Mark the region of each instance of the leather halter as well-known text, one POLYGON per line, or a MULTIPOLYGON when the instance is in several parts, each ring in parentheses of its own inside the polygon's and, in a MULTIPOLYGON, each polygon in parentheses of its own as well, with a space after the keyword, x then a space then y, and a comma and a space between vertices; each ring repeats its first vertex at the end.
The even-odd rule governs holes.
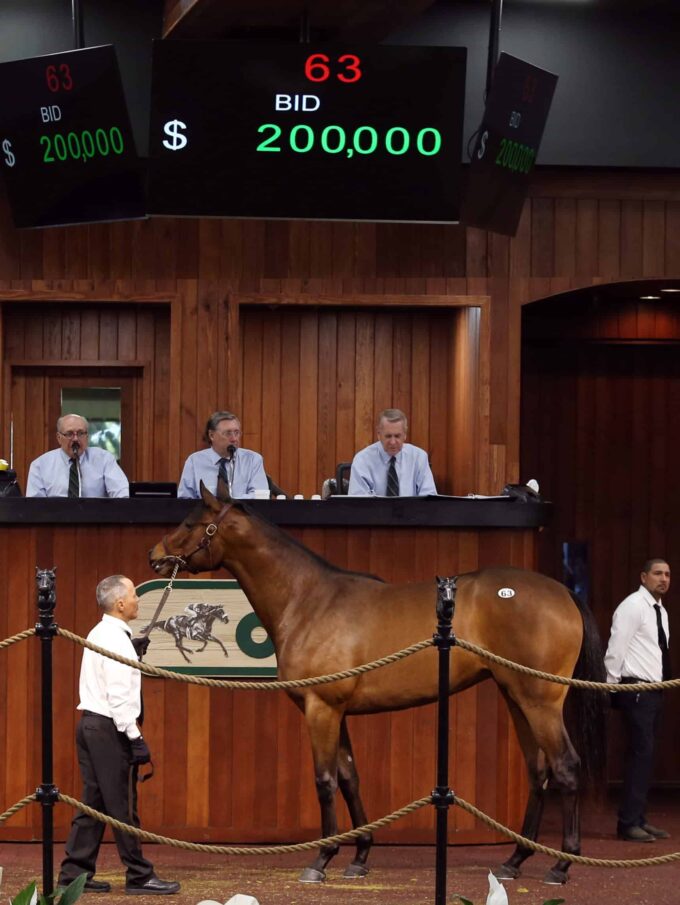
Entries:
MULTIPOLYGON (((186 569, 191 558, 197 553, 202 550, 209 550, 213 538, 218 531, 219 526, 233 505, 233 500, 223 506, 214 520, 205 525, 205 533, 194 549, 189 553, 183 556, 175 555, 169 553, 155 562, 155 567, 164 562, 170 562, 178 564, 181 569, 186 569)), ((166 536, 162 540, 162 547, 167 551, 166 536)))

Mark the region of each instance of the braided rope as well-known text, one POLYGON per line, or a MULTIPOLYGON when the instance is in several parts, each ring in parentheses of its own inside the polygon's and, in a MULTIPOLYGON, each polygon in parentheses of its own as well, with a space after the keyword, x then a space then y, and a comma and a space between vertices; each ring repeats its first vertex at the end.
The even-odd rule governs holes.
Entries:
POLYGON ((0 825, 4 824, 5 821, 25 807, 30 803, 37 800, 37 795, 34 793, 28 796, 27 796, 19 801, 14 805, 0 815, 0 825))
POLYGON ((514 832, 461 798, 455 797, 455 804, 495 830, 507 836, 518 844, 533 851, 548 855, 557 859, 596 867, 617 868, 631 868, 657 866, 674 862, 680 860, 680 852, 650 858, 625 860, 617 859, 600 859, 568 853, 540 844, 514 832))
POLYGON ((470 642, 457 638, 455 644, 462 649, 515 671, 559 684, 585 688, 593 690, 605 690, 612 693, 631 692, 639 692, 680 687, 680 679, 674 679, 661 682, 648 682, 617 684, 596 682, 561 676, 531 668, 494 654, 470 642))
POLYGON ((100 647, 65 629, 59 627, 56 632, 63 637, 104 656, 139 670, 145 674, 182 682, 212 687, 235 689, 266 690, 303 688, 321 684, 325 684, 354 677, 370 671, 396 662, 433 645, 432 639, 427 639, 390 655, 353 668, 328 675, 295 680, 263 681, 233 680, 224 680, 190 676, 153 666, 143 661, 131 660, 100 647))
MULTIPOLYGON (((433 802, 431 796, 422 797, 382 818, 344 833, 309 842, 288 845, 247 847, 214 845, 188 842, 145 831, 121 822, 104 814, 65 794, 58 793, 59 800, 114 828, 145 840, 167 845, 176 848, 219 854, 233 855, 278 854, 313 850, 351 840, 384 827, 433 802)), ((642 859, 611 859, 593 858, 566 852, 543 845, 514 832, 463 799, 455 796, 454 803, 483 823, 525 848, 564 861, 596 867, 629 869, 664 865, 680 860, 680 852, 642 859)), ((34 793, 24 798, 0 815, 0 825, 27 805, 38 799, 34 793)))
POLYGON ((119 830, 145 840, 165 844, 171 847, 217 854, 234 855, 279 854, 293 852, 309 851, 355 839, 362 835, 381 828, 431 803, 431 796, 419 799, 378 820, 344 833, 310 842, 286 845, 249 847, 216 845, 183 841, 142 830, 114 819, 66 795, 59 793, 59 800, 80 810, 89 816, 119 830))
POLYGON ((15 635, 0 641, 0 649, 7 648, 16 643, 29 637, 33 636, 36 632, 35 628, 29 628, 15 635))

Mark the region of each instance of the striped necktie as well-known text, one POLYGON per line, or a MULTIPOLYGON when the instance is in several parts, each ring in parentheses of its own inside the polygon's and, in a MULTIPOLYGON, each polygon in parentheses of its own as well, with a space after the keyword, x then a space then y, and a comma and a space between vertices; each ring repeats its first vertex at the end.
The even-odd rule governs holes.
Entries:
POLYGON ((666 681, 671 679, 671 670, 670 655, 667 637, 663 626, 661 614, 661 608, 659 604, 655 604, 654 607, 656 615, 658 635, 658 643, 661 650, 662 658, 662 680, 666 681))
POLYGON ((71 460, 69 472, 68 493, 68 498, 76 498, 80 497, 80 479, 78 467, 78 459, 75 455, 71 460))
POLYGON ((396 470, 396 457, 392 456, 388 466, 386 496, 389 497, 395 497, 399 496, 399 479, 396 470))
POLYGON ((227 468, 227 459, 223 457, 218 460, 218 479, 221 477, 229 493, 231 489, 231 484, 228 473, 227 468))

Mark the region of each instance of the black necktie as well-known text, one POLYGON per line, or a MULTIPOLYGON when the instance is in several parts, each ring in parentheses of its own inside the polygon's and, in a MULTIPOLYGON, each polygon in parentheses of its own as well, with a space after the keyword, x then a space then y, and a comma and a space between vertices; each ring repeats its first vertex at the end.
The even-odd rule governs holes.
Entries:
POLYGON ((399 479, 396 470, 396 457, 392 456, 388 465, 386 497, 395 497, 399 496, 399 479))
POLYGON ((654 608, 656 613, 657 626, 658 632, 658 642, 662 655, 662 680, 666 681, 671 679, 671 669, 670 656, 667 637, 662 623, 661 608, 659 604, 655 604, 654 608))
POLYGON ((76 455, 71 460, 69 473, 68 494, 67 494, 69 498, 78 498, 80 495, 80 482, 78 470, 78 460, 76 455))

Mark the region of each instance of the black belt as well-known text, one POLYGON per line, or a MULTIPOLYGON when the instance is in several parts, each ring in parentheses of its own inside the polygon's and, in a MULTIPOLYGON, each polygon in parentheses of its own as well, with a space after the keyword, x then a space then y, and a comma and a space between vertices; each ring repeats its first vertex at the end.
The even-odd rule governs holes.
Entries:
POLYGON ((626 677, 621 677, 620 684, 626 684, 649 683, 654 680, 649 680, 636 677, 624 676, 626 677))
POLYGON ((104 715, 86 710, 82 711, 83 716, 85 716, 102 720, 109 722, 113 722, 113 719, 104 715))

